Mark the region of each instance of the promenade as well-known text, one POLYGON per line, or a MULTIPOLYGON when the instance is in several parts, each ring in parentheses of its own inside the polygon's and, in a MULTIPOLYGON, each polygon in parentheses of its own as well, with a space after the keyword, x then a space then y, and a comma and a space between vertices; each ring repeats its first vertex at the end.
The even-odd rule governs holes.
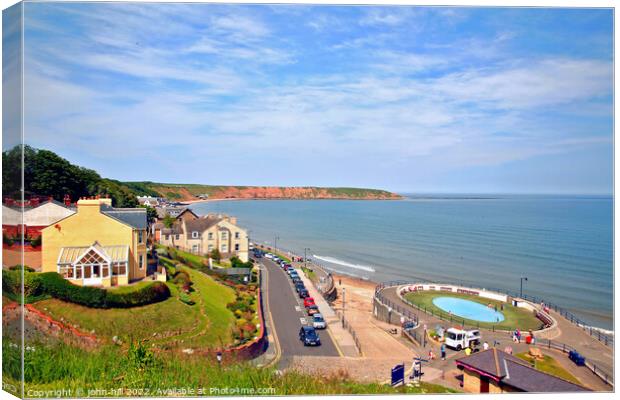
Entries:
MULTIPOLYGON (((586 359, 600 367, 609 374, 613 375, 613 348, 605 345, 589 335, 585 330, 567 320, 554 311, 549 311, 558 324, 550 338, 551 341, 565 344, 577 349, 586 359)), ((567 355, 557 350, 538 347, 554 358, 566 369, 574 375, 585 385, 595 390, 611 390, 610 386, 606 384, 585 367, 577 367, 568 359, 567 355)), ((423 328, 426 324, 428 329, 434 329, 437 325, 449 327, 450 323, 416 309, 401 299, 397 292, 397 287, 387 287, 382 292, 385 298, 391 302, 407 309, 419 317, 419 325, 416 331, 421 337, 425 333, 423 328)), ((491 344, 496 343, 502 349, 507 346, 513 347, 514 353, 528 351, 529 345, 523 344, 514 344, 509 332, 494 332, 482 329, 483 340, 491 344)), ((427 354, 431 348, 436 355, 439 350, 439 344, 427 341, 424 349, 427 354)), ((442 369, 449 367, 445 362, 436 361, 430 365, 442 369)), ((448 360, 461 354, 448 349, 448 360)))

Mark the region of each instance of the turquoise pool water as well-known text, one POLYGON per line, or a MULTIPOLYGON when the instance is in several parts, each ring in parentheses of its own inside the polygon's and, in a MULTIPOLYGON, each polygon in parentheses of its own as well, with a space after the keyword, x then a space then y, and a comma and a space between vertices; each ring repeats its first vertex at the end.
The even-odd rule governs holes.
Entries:
POLYGON ((433 304, 445 311, 457 316, 468 319, 483 322, 500 322, 504 320, 504 315, 500 312, 490 308, 485 305, 475 302, 458 298, 450 297, 438 297, 433 300, 433 304))

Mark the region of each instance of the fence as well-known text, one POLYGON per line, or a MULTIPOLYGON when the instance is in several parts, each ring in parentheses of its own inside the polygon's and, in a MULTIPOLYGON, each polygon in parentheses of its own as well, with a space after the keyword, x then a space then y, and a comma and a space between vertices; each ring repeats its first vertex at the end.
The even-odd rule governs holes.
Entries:
MULTIPOLYGON (((572 313, 561 307, 553 303, 545 302, 543 303, 550 309, 555 311, 567 320, 581 328, 592 337, 598 340, 608 346, 613 347, 614 341, 614 337, 610 335, 605 334, 598 330, 590 326, 585 322, 577 317, 572 313)), ((421 281, 415 282, 399 280, 382 283, 375 288, 375 296, 382 290, 387 287, 406 285, 414 283, 423 283, 432 284, 447 283, 445 282, 421 281)), ((505 294, 514 298, 522 298, 535 304, 541 303, 544 299, 534 296, 530 296, 526 295, 520 296, 521 295, 507 290, 496 288, 484 288, 487 290, 505 294)), ((462 282, 457 282, 459 286, 475 289, 481 289, 478 287, 472 286, 462 282)))
MULTIPOLYGON (((541 340, 536 340, 535 346, 558 350, 564 353, 568 353, 572 351, 580 352, 578 350, 566 344, 551 340, 543 339, 541 340)), ((585 366, 606 383, 612 386, 614 385, 613 380, 613 374, 598 366, 590 361, 586 360, 585 366)))
POLYGON ((354 340, 356 348, 361 356, 362 352, 362 347, 360 342, 356 334, 354 329, 350 324, 346 318, 344 318, 339 310, 335 310, 335 312, 338 317, 342 323, 344 328, 350 333, 354 340))

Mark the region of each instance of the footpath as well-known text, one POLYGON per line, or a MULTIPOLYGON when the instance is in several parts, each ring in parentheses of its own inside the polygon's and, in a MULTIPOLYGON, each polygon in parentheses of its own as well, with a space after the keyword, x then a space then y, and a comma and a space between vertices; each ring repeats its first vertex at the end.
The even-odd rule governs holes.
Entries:
POLYGON ((308 291, 311 297, 313 297, 321 313, 327 324, 327 329, 343 356, 348 357, 358 357, 359 355, 355 342, 352 336, 343 326, 338 316, 328 303, 319 292, 311 281, 300 268, 296 268, 300 277, 308 291))

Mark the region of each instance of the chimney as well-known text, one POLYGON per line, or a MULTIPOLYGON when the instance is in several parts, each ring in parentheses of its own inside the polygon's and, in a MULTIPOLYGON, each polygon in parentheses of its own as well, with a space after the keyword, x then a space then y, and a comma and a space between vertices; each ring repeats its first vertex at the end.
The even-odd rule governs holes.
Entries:
POLYGON ((92 197, 88 198, 85 197, 80 199, 77 203, 77 209, 78 213, 88 213, 86 214, 99 213, 102 206, 105 205, 111 206, 111 199, 97 199, 92 197))
POLYGON ((37 207, 39 205, 39 201, 40 202, 38 197, 34 198, 31 198, 30 201, 30 205, 33 207, 37 207))

